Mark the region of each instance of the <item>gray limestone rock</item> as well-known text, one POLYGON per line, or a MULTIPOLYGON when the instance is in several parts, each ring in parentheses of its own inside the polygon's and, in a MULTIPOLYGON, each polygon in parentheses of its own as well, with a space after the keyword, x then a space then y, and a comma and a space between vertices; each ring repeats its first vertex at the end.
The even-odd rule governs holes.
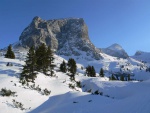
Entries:
POLYGON ((99 59, 101 58, 100 54, 100 50, 95 47, 91 42, 88 35, 88 29, 83 19, 81 18, 71 18, 61 19, 47 20, 43 20, 39 17, 34 17, 30 25, 26 28, 24 30, 21 35, 19 39, 20 43, 20 45, 26 48, 33 46, 37 47, 43 43, 55 50, 57 54, 62 55, 70 56, 72 55, 79 56, 83 54, 83 52, 85 52, 93 58, 98 60, 99 59))

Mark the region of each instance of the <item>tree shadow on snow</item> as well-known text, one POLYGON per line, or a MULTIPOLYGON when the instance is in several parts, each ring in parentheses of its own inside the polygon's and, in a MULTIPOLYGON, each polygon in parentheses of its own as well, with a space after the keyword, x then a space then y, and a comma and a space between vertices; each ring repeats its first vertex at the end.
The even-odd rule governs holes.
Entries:
POLYGON ((0 68, 0 76, 2 74, 6 74, 6 75, 14 77, 12 76, 14 76, 18 77, 19 73, 17 73, 17 72, 10 69, 2 70, 0 68))
POLYGON ((21 67, 23 66, 19 63, 11 62, 4 62, 0 61, 0 64, 4 64, 7 65, 7 63, 12 63, 13 65, 14 66, 21 67))

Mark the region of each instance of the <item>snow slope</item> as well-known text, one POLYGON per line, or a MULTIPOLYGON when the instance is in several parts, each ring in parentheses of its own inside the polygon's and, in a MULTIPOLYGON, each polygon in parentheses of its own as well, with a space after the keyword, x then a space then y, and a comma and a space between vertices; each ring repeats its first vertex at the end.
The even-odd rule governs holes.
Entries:
MULTIPOLYGON (((62 95, 53 96, 43 104, 36 109, 31 112, 32 113, 95 113, 99 112, 106 113, 149 113, 150 111, 150 107, 149 109, 150 104, 150 100, 149 96, 150 92, 149 89, 150 81, 148 81, 146 82, 133 84, 129 86, 128 85, 121 88, 119 88, 114 91, 114 88, 112 91, 119 95, 120 93, 118 92, 122 92, 125 96, 122 97, 124 98, 116 99, 109 98, 105 96, 93 95, 85 93, 75 92, 69 92, 62 95), (73 102, 77 102, 78 103, 73 103, 73 102)), ((109 89, 111 89, 111 84, 109 89)))
POLYGON ((100 60, 97 60, 85 59, 86 54, 81 57, 79 56, 80 57, 73 56, 67 57, 69 56, 60 56, 67 60, 70 58, 74 58, 78 64, 79 70, 78 70, 79 72, 84 74, 85 70, 85 68, 89 65, 94 66, 95 69, 98 74, 100 70, 102 68, 103 68, 106 74, 105 76, 110 77, 112 74, 117 73, 128 73, 132 75, 133 73, 133 79, 140 80, 146 80, 150 78, 150 73, 148 72, 146 72, 146 70, 149 66, 149 64, 145 64, 145 63, 138 60, 136 60, 131 57, 130 57, 126 59, 114 57, 108 55, 104 53, 99 54, 104 58, 100 60), (81 70, 81 66, 84 67, 84 71, 81 70), (142 76, 143 75, 145 76, 142 76))
MULTIPOLYGON (((147 65, 143 63, 132 58, 124 59, 113 57, 105 54, 101 54, 104 59, 100 60, 92 60, 94 61, 83 59, 82 57, 78 57, 72 56, 77 62, 78 72, 75 77, 76 81, 80 81, 82 85, 82 89, 77 87, 75 82, 71 81, 68 75, 58 71, 59 65, 64 59, 68 60, 69 58, 64 56, 60 57, 55 54, 55 64, 57 65, 55 69, 57 75, 54 77, 45 76, 44 74, 38 73, 35 83, 35 87, 39 85, 42 90, 46 88, 51 91, 50 95, 44 95, 31 87, 34 83, 29 83, 29 86, 23 85, 19 82, 19 73, 21 72, 22 66, 25 63, 21 60, 25 58, 19 60, 17 59, 13 60, 0 57, 0 89, 3 88, 10 89, 15 92, 16 92, 16 96, 4 97, 0 96, 0 113, 27 113, 25 112, 33 113, 95 113, 99 112, 106 113, 150 113, 150 97, 149 99, 150 92, 149 88, 150 84, 150 73, 145 71, 147 65), (133 78, 137 80, 143 80, 142 82, 136 81, 109 81, 108 77, 114 72, 118 72, 118 71, 134 73, 133 78), (97 72, 97 76, 96 78, 84 76, 86 65, 93 65, 97 72), (16 107, 13 102, 13 99, 18 102, 20 102, 23 104, 24 110, 22 110, 16 107), (98 73, 102 66, 105 70, 105 77, 98 77, 98 73), (76 86, 75 89, 68 88, 70 83, 76 86), (101 91, 101 95, 97 95, 93 94, 97 89, 100 93, 101 91), (5 66, 9 61, 14 66, 5 66), (120 68, 123 64, 124 67, 121 71, 120 68), (85 67, 82 71, 81 66, 85 67), (87 92, 91 89, 91 93, 87 92)), ((24 56, 24 54, 20 54, 24 56)))

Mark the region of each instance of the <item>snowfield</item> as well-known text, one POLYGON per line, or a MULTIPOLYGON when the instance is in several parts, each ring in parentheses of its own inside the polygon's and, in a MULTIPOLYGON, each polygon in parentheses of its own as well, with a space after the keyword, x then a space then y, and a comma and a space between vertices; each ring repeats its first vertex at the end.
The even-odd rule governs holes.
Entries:
POLYGON ((8 97, 4 96, 0 96, 0 113, 150 113, 150 72, 145 72, 147 64, 139 61, 132 58, 124 59, 118 59, 105 54, 101 54, 104 56, 104 59, 97 61, 87 61, 81 57, 77 57, 71 56, 77 61, 78 71, 75 77, 76 81, 80 81, 82 86, 81 88, 77 87, 75 81, 70 81, 70 77, 66 74, 59 71, 59 66, 65 58, 66 63, 69 58, 63 56, 59 56, 55 55, 55 65, 56 63, 55 72, 56 76, 54 77, 45 76, 44 74, 38 73, 36 80, 35 78, 35 83, 31 83, 27 86, 23 85, 19 82, 19 76, 24 64, 24 61, 17 59, 11 60, 13 59, 7 59, 0 56, 0 90, 3 88, 9 89, 14 92, 17 92, 13 95, 8 97), (137 79, 132 81, 119 81, 117 80, 113 81, 109 81, 109 78, 113 72, 119 72, 125 71, 124 72, 134 73, 133 79, 137 79), (93 65, 95 68, 97 73, 97 77, 88 77, 84 75, 85 72, 85 67, 88 65, 93 65), (98 74, 101 67, 105 70, 105 77, 99 77, 98 74), (51 91, 50 95, 43 95, 42 92, 45 88, 51 91), (16 104, 17 102, 23 104, 23 109, 17 108, 16 104), (41 87, 41 91, 38 91, 31 87, 31 86, 37 87, 41 87), (13 66, 5 66, 8 62, 13 64, 13 66), (73 89, 69 87, 69 83, 76 87, 73 89), (98 91, 100 93, 98 95, 94 94, 95 91, 98 91), (120 69, 123 64, 124 68, 120 69), (84 69, 82 71, 81 65, 84 69))

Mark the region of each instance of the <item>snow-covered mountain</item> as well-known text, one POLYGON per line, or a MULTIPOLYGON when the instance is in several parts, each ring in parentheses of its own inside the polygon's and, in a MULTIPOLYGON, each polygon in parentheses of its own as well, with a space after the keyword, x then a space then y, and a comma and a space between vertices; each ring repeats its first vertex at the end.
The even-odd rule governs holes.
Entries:
POLYGON ((73 55, 78 56, 82 56, 82 54, 86 54, 88 60, 90 56, 91 57, 98 60, 99 59, 101 58, 100 54, 100 50, 95 47, 91 42, 88 35, 88 29, 83 19, 81 18, 69 18, 61 19, 47 20, 43 20, 39 17, 34 17, 30 25, 26 28, 24 30, 21 34, 19 41, 20 42, 13 46, 16 48, 20 48, 20 46, 26 48, 33 46, 37 47, 42 44, 40 43, 44 43, 48 46, 52 46, 50 47, 55 50, 58 55, 62 55, 69 56, 73 55))
POLYGON ((150 52, 137 51, 134 56, 131 57, 140 61, 142 61, 146 63, 146 62, 150 63, 150 52))
POLYGON ((106 48, 105 48, 100 49, 105 53, 111 56, 117 57, 120 58, 128 58, 129 57, 125 50, 118 44, 114 44, 106 48))

